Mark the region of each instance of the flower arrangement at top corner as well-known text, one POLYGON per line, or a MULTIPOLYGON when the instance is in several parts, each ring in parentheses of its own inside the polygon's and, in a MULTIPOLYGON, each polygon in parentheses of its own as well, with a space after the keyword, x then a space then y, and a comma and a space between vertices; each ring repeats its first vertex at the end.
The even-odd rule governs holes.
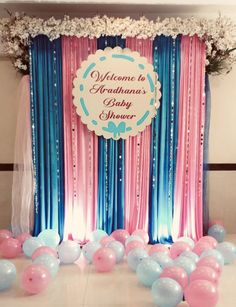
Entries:
POLYGON ((21 29, 24 23, 19 21, 24 20, 24 15, 21 15, 18 13, 13 14, 8 11, 9 15, 9 18, 4 18, 0 19, 0 36, 2 47, 3 52, 11 59, 14 66, 16 70, 23 74, 29 74, 29 38, 27 34, 27 30, 25 26, 23 30, 20 34, 13 29, 20 23, 22 24, 21 29))
POLYGON ((122 18, 116 18, 104 16, 96 16, 92 18, 76 18, 70 19, 69 15, 61 19, 56 19, 52 17, 47 20, 28 16, 24 14, 16 13, 13 14, 7 11, 10 17, 0 19, 0 38, 4 48, 5 54, 9 56, 12 60, 13 64, 18 71, 24 74, 29 73, 29 47, 31 38, 41 34, 47 35, 51 41, 63 35, 82 37, 85 36, 98 38, 105 35, 120 35, 124 38, 127 37, 148 38, 153 39, 157 35, 162 35, 176 37, 179 35, 197 35, 206 43, 206 73, 216 75, 230 72, 236 60, 236 25, 230 18, 219 16, 214 19, 200 18, 196 17, 186 18, 166 18, 162 20, 158 17, 155 21, 142 17, 138 20, 131 19, 130 17, 122 18))

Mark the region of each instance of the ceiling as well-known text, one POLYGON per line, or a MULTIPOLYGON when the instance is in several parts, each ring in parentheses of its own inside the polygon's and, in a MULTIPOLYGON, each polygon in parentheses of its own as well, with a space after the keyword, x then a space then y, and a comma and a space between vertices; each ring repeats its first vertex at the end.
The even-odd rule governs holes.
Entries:
POLYGON ((22 3, 54 3, 66 4, 64 3, 71 4, 87 3, 110 4, 120 4, 124 3, 129 4, 138 4, 147 5, 151 4, 160 5, 210 5, 231 5, 236 4, 234 0, 89 0, 36 0, 0 0, 0 3, 13 3, 17 4, 22 3))
POLYGON ((188 1, 184 0, 127 0, 94 0, 90 1, 86 0, 64 0, 60 1, 54 0, 30 0, 32 1, 22 0, 15 1, 7 0, 0 0, 0 17, 6 17, 7 15, 6 9, 12 12, 17 11, 40 17, 48 17, 52 15, 56 17, 60 17, 66 14, 73 16, 92 16, 96 14, 102 15, 104 14, 116 16, 125 16, 138 17, 144 15, 151 18, 158 16, 171 16, 208 15, 206 16, 212 15, 216 16, 220 13, 226 15, 236 15, 236 0, 197 0, 199 1, 191 0, 188 1))

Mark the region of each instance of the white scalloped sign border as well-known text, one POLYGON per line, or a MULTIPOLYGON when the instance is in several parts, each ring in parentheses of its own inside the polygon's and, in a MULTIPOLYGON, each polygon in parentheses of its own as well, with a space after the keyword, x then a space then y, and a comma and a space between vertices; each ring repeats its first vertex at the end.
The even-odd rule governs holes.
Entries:
POLYGON ((127 48, 123 49, 119 47, 111 48, 108 47, 104 50, 97 50, 96 53, 88 56, 87 60, 82 62, 81 66, 77 71, 76 76, 73 82, 73 102, 76 107, 76 112, 80 116, 83 123, 87 125, 88 129, 95 132, 99 136, 103 136, 107 139, 111 138, 117 140, 121 138, 126 139, 130 136, 135 136, 151 124, 152 118, 156 116, 159 105, 159 101, 161 96, 160 85, 157 74, 154 70, 154 66, 149 63, 145 57, 141 57, 138 52, 133 52, 127 48))

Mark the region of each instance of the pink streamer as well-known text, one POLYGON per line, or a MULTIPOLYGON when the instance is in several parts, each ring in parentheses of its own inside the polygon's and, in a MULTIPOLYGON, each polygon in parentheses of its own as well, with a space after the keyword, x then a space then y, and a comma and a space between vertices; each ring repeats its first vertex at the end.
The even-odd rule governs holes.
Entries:
POLYGON ((175 198, 173 226, 173 238, 175 239, 181 236, 188 236, 197 241, 202 236, 203 226, 202 218, 203 192, 203 144, 204 134, 205 112, 205 94, 204 90, 205 82, 205 45, 197 36, 191 37, 183 35, 181 45, 181 68, 180 85, 179 108, 178 150, 177 157, 176 175, 175 198))
POLYGON ((97 137, 94 133, 89 131, 86 126, 82 123, 80 118, 77 114, 74 106, 72 94, 73 80, 78 69, 83 61, 87 59, 88 55, 96 51, 96 39, 70 37, 62 36, 63 77, 64 129, 64 154, 65 176, 65 214, 64 239, 68 238, 84 242, 89 238, 89 234, 96 228, 97 189, 97 168, 98 142, 97 137))
MULTIPOLYGON (((148 231, 148 214, 150 167, 150 146, 151 128, 149 125, 145 130, 136 136, 128 138, 125 143, 125 228, 131 233, 137 229, 143 229, 148 231)), ((151 64, 152 62, 152 41, 148 39, 126 38, 126 47, 134 51, 138 51, 141 55, 146 57, 151 64)))

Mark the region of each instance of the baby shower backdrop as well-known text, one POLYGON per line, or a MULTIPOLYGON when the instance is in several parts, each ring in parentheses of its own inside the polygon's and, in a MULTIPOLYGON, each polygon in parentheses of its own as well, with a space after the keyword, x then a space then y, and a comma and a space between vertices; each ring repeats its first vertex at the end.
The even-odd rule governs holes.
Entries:
POLYGON ((187 236, 197 240, 203 235, 204 225, 208 227, 208 213, 206 191, 206 173, 204 169, 207 158, 210 100, 208 73, 220 73, 225 68, 222 64, 230 53, 230 32, 226 26, 230 27, 230 22, 220 18, 215 20, 189 19, 170 19, 150 21, 145 18, 138 20, 102 17, 57 20, 53 18, 45 20, 18 15, 2 22, 2 32, 5 37, 11 32, 6 47, 13 57, 15 67, 26 75, 21 80, 18 98, 19 110, 17 127, 12 208, 12 229, 15 234, 31 231, 36 235, 44 229, 54 229, 58 231, 62 239, 72 239, 83 243, 87 241, 91 232, 96 228, 105 230, 108 234, 119 228, 127 229, 131 233, 138 228, 148 231, 151 242, 170 243, 180 236, 187 236), (106 68, 108 53, 112 53, 118 69, 126 77, 117 76, 107 69, 107 82, 113 82, 113 88, 107 89, 105 77, 97 75, 96 64, 106 68), (99 118, 108 125, 101 128, 99 121, 91 117, 98 108, 100 94, 104 92, 110 97, 99 118), (99 84, 91 102, 85 94, 87 80, 91 77, 99 84), (137 97, 130 102, 125 98, 131 83, 135 81, 143 81, 140 92, 128 92, 137 97), (137 62, 136 68, 140 71, 139 78, 133 77, 129 67, 141 59, 145 65, 137 62), (138 111, 142 116, 132 126, 128 120, 135 118, 138 111), (98 58, 98 62, 89 62, 96 53, 104 55, 98 58), (83 63, 90 63, 83 75, 79 71, 85 67, 83 63), (10 52, 14 44, 18 44, 18 51, 10 52), (126 88, 118 86, 122 77, 126 88), (117 92, 124 98, 120 101, 116 99, 117 92), (124 120, 116 122, 119 112, 124 120), (144 72, 149 64, 153 72, 144 72), (223 27, 216 28, 221 22, 223 27), (99 128, 104 134, 98 133, 99 128))

